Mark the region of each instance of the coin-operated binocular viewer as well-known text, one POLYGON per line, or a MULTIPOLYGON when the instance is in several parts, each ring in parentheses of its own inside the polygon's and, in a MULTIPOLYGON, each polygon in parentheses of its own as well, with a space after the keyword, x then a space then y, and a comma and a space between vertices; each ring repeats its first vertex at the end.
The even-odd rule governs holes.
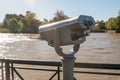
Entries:
POLYGON ((74 54, 79 50, 80 44, 84 42, 86 40, 86 36, 88 36, 90 32, 90 30, 95 24, 95 23, 94 19, 90 16, 80 15, 80 16, 73 18, 57 22, 45 25, 39 27, 39 30, 40 36, 42 40, 46 40, 50 46, 54 47, 56 51, 59 56, 62 56, 63 73, 63 80, 74 80, 73 72, 74 62, 75 59, 74 54), (62 48, 60 47, 62 46, 66 46, 69 45, 73 45, 73 49, 67 52, 63 52, 62 48))

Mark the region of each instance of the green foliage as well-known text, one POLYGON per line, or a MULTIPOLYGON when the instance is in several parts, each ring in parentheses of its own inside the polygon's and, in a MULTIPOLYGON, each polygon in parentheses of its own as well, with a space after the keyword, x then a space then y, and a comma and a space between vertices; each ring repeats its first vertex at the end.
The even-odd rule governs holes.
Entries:
POLYGON ((3 28, 3 23, 0 23, 0 32, 3 33, 8 33, 9 32, 8 28, 3 28))
POLYGON ((0 23, 0 29, 2 27, 2 23, 0 23))
POLYGON ((116 18, 111 18, 105 23, 107 24, 105 24, 107 29, 110 30, 116 30, 116 18))
POLYGON ((45 18, 43 20, 41 23, 41 25, 48 24, 50 23, 59 21, 64 20, 70 18, 66 15, 65 15, 63 11, 59 10, 58 9, 54 15, 54 17, 50 20, 49 20, 45 18))
POLYGON ((17 33, 18 31, 17 30, 18 22, 17 24, 17 19, 16 18, 12 18, 8 20, 7 23, 8 28, 10 33, 17 33))
POLYGON ((7 28, 8 29, 10 33, 37 33, 38 32, 38 28, 40 24, 40 21, 35 18, 35 13, 33 13, 29 11, 28 11, 25 16, 21 14, 18 15, 14 14, 6 14, 3 25, 3 28, 7 28))
POLYGON ((63 11, 59 10, 57 10, 55 14, 55 15, 51 21, 52 22, 54 22, 64 20, 70 18, 66 15, 65 15, 63 11))
POLYGON ((15 14, 6 14, 5 17, 5 19, 17 18, 17 15, 15 14))
POLYGON ((97 32, 98 31, 99 32, 103 30, 106 30, 105 26, 105 22, 103 20, 99 21, 96 21, 96 23, 95 27, 91 30, 97 32))
POLYGON ((26 26, 24 29, 25 32, 29 33, 33 33, 38 32, 38 28, 40 24, 39 19, 38 21, 35 17, 35 13, 29 13, 31 12, 27 13, 25 17, 23 22, 24 24, 24 26, 26 26))
POLYGON ((8 33, 9 32, 8 28, 0 28, 0 32, 3 33, 8 33))
POLYGON ((107 22, 106 21, 105 25, 108 30, 120 30, 120 11, 119 9, 118 16, 119 17, 113 18, 109 18, 107 22))
POLYGON ((100 29, 100 28, 99 24, 97 24, 93 27, 92 31, 99 31, 100 29))
POLYGON ((48 19, 44 18, 42 23, 40 24, 44 25, 50 23, 51 23, 48 19))
POLYGON ((118 16, 116 20, 116 24, 117 30, 120 30, 120 16, 118 16))
POLYGON ((38 32, 38 28, 41 24, 42 25, 54 22, 63 20, 69 18, 69 17, 65 15, 63 11, 57 10, 54 17, 50 20, 49 20, 45 18, 44 17, 44 21, 42 21, 42 22, 36 19, 36 17, 35 13, 33 13, 29 11, 27 11, 25 16, 21 14, 18 15, 14 14, 7 14, 6 13, 5 18, 2 25, 0 25, 0 30, 3 30, 3 32, 18 33, 37 33, 38 32))
POLYGON ((118 12, 118 16, 120 16, 120 9, 118 12))
POLYGON ((1 32, 2 24, 2 23, 0 23, 0 30, 1 32))
MULTIPOLYGON (((63 11, 59 10, 57 10, 54 15, 54 17, 50 20, 49 20, 45 18, 44 17, 43 21, 40 21, 36 19, 36 17, 35 13, 28 11, 27 10, 26 15, 18 14, 20 15, 14 14, 7 14, 6 13, 5 18, 3 22, 4 23, 0 23, 0 32, 4 32, 19 33, 36 33, 38 32, 38 28, 41 24, 42 25, 50 23, 59 21, 64 20, 70 18, 66 15, 65 15, 63 11)), ((120 30, 120 11, 119 9, 118 16, 115 18, 109 18, 108 21, 104 22, 103 20, 99 21, 96 21, 96 25, 95 26, 92 30, 93 31, 99 31, 108 29, 109 30, 120 30)))
POLYGON ((18 25, 18 32, 21 33, 23 32, 25 26, 24 25, 21 20, 20 22, 19 20, 18 25))
POLYGON ((105 24, 107 29, 110 30, 120 30, 120 16, 116 17, 118 18, 111 18, 105 23, 107 24, 105 24))

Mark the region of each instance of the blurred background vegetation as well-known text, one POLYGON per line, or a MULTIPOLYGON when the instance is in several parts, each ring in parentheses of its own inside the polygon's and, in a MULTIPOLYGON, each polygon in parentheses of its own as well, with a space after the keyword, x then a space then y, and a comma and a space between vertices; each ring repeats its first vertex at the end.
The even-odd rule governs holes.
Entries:
MULTIPOLYGON (((0 32, 3 33, 38 33, 38 27, 41 25, 48 24, 50 23, 59 21, 64 20, 70 18, 66 15, 65 15, 63 11, 59 10, 58 9, 55 13, 53 18, 49 20, 49 19, 44 18, 43 21, 41 21, 36 18, 36 14, 30 11, 26 11, 26 15, 18 14, 20 15, 14 14, 6 14, 4 19, 3 22, 0 23, 0 32)), ((116 17, 112 17, 107 20, 109 21, 104 22, 102 19, 101 21, 97 20, 96 23, 95 27, 92 30, 92 32, 106 32, 106 30, 113 30, 120 31, 120 11, 119 9, 118 16, 116 17)))
POLYGON ((96 21, 96 25, 95 26, 92 30, 94 32, 105 32, 107 30, 112 30, 119 31, 120 33, 120 11, 119 9, 118 16, 117 17, 113 17, 109 18, 105 23, 103 20, 99 21, 96 21))

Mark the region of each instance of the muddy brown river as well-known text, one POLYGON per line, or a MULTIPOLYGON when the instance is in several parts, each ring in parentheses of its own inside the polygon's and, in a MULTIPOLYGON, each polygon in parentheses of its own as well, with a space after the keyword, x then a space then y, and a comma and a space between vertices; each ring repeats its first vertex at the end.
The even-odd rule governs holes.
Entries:
MULTIPOLYGON (((38 36, 40 35, 36 34, 0 34, 0 58, 20 59, 37 60, 43 60, 56 61, 60 61, 60 58, 56 53, 53 47, 48 46, 47 43, 47 42, 36 39, 33 39, 38 36)), ((113 63, 120 64, 120 34, 110 33, 92 33, 91 35, 87 37, 87 41, 82 44, 81 45, 80 50, 75 54, 76 58, 76 62, 99 63, 113 63)), ((77 79, 78 80, 120 80, 120 76, 101 75, 87 74, 82 74, 78 73, 80 74, 75 74, 75 76, 77 79)), ((49 73, 37 71, 20 71, 23 76, 24 76, 25 80, 48 80, 48 76, 54 73, 49 73)), ((73 46, 66 46, 65 48, 64 46, 64 51, 68 51, 73 46)), ((120 71, 116 71, 112 70, 114 71, 108 71, 109 72, 116 72, 120 73, 120 71)), ((106 71, 108 70, 97 70, 100 71, 106 71)), ((17 77, 16 78, 16 80, 19 80, 17 77)), ((84 69, 82 70, 86 70, 88 69, 84 69)), ((52 79, 55 80, 57 79, 52 79)))

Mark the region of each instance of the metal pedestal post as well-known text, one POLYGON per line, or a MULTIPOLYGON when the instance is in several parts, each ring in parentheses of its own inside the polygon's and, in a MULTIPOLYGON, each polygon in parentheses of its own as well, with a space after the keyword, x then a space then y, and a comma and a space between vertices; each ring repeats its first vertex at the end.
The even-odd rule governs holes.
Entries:
POLYGON ((74 62, 75 60, 74 53, 73 55, 69 55, 69 56, 62 57, 62 61, 63 71, 63 80, 74 80, 74 71, 73 73, 74 69, 73 71, 74 66, 74 62))

